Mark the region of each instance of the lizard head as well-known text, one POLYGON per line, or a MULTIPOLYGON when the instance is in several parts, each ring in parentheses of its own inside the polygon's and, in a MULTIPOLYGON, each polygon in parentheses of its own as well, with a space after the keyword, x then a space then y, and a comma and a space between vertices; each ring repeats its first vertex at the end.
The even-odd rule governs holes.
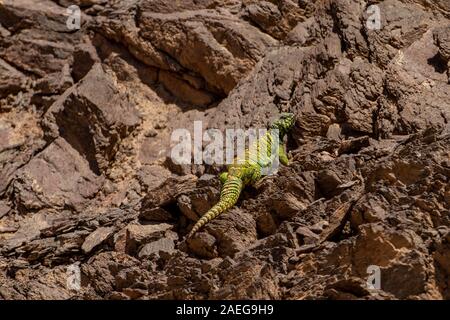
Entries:
POLYGON ((294 126, 295 122, 295 117, 293 113, 281 113, 279 119, 274 122, 271 127, 273 129, 277 129, 279 130, 281 135, 283 136, 294 126))

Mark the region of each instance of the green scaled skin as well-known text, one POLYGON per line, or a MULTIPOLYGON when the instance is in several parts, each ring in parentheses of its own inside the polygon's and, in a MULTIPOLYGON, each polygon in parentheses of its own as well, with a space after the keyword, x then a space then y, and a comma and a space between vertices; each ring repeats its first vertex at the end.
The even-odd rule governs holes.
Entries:
POLYGON ((263 168, 270 167, 274 157, 271 156, 272 142, 274 139, 273 134, 270 129, 277 129, 279 136, 279 145, 278 154, 280 162, 284 165, 288 165, 288 158, 285 152, 282 142, 284 137, 287 133, 295 125, 295 116, 291 113, 283 113, 278 120, 272 124, 267 133, 256 142, 256 146, 245 150, 244 159, 238 157, 234 159, 233 164, 229 165, 228 172, 221 173, 219 177, 223 185, 220 196, 219 202, 213 206, 210 210, 199 219, 186 238, 192 237, 196 232, 206 224, 235 205, 244 187, 248 185, 254 185, 257 181, 261 179, 261 172, 263 168), (262 147, 266 147, 267 152, 260 152, 262 147))

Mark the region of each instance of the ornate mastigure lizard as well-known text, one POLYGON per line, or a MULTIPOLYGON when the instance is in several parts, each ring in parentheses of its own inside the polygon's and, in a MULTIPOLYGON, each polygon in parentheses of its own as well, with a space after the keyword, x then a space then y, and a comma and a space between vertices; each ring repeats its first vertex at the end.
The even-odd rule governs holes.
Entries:
POLYGON ((279 155, 279 160, 283 165, 288 165, 288 158, 284 150, 283 139, 287 132, 294 126, 295 118, 292 113, 282 113, 279 119, 272 124, 266 134, 259 139, 249 148, 245 150, 244 154, 235 158, 232 164, 228 166, 228 171, 220 174, 219 177, 223 184, 219 202, 215 205, 199 219, 186 238, 192 237, 199 229, 209 222, 235 205, 243 189, 247 185, 253 185, 261 178, 263 170, 272 166, 275 156, 279 155), (278 154, 273 154, 273 149, 278 145, 275 151, 278 154))

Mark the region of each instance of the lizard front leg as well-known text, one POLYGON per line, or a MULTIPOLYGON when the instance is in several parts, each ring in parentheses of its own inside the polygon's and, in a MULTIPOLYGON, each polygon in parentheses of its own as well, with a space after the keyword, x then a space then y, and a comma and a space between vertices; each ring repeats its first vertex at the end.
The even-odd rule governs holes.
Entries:
POLYGON ((287 166, 289 165, 289 160, 284 148, 284 145, 280 143, 278 153, 280 162, 284 165, 287 166))
POLYGON ((227 180, 228 178, 228 172, 224 172, 220 174, 219 175, 219 179, 223 185, 227 180))

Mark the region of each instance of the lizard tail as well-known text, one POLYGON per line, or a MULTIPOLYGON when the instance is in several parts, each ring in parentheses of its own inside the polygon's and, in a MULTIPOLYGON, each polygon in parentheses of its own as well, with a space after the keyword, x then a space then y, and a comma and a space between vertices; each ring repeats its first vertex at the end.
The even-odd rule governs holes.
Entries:
POLYGON ((227 181, 224 184, 220 196, 219 202, 215 205, 206 213, 199 219, 190 232, 187 237, 188 238, 192 237, 199 229, 209 222, 235 205, 243 188, 243 181, 238 177, 228 177, 227 181))

